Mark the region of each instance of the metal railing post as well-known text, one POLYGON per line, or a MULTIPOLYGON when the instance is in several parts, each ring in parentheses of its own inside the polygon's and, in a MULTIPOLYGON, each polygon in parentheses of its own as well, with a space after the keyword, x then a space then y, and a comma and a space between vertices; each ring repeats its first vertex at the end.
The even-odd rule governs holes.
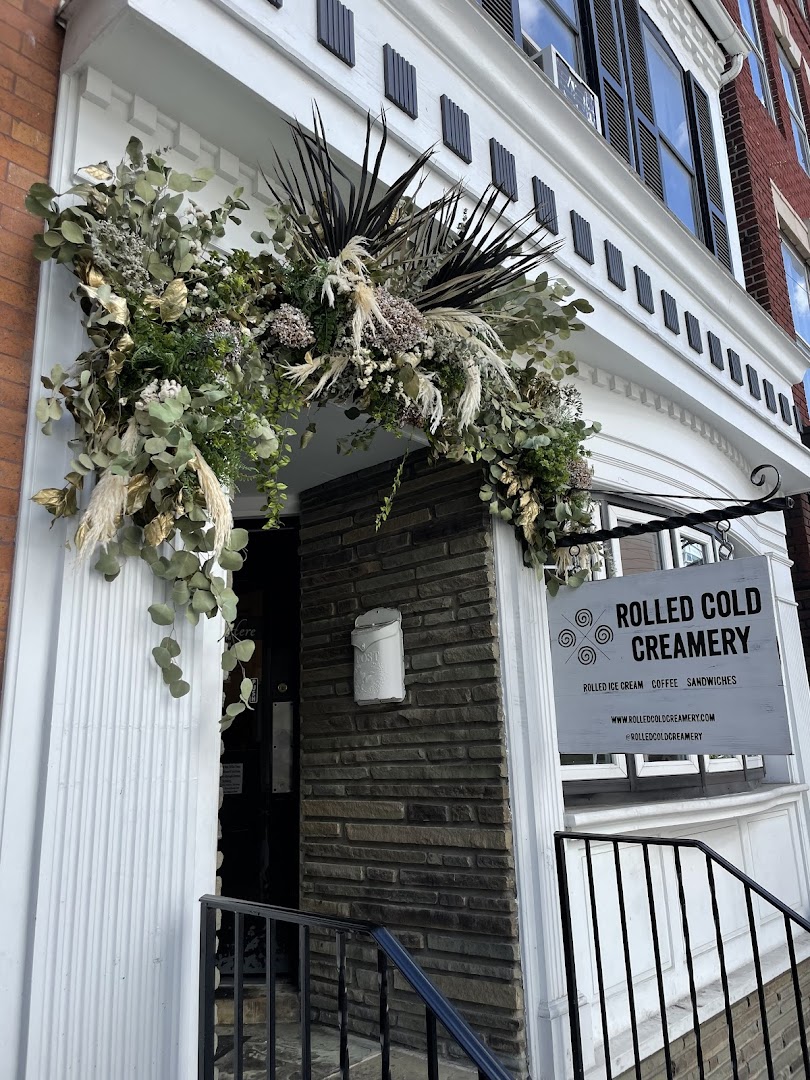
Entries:
POLYGON ((584 1066, 578 1003, 578 997, 573 940, 573 933, 567 875, 565 845, 565 838, 557 833, 555 841, 558 881, 562 927, 563 947, 565 963, 573 1073, 574 1080, 584 1080, 584 1066))

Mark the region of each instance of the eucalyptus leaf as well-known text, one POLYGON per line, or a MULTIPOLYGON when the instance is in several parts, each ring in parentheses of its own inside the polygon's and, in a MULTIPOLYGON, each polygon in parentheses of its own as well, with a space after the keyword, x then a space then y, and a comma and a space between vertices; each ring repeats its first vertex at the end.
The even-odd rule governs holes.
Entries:
POLYGON ((170 662, 168 665, 162 668, 162 675, 164 683, 169 684, 176 683, 182 676, 182 669, 177 665, 170 662))
POLYGON ((217 606, 216 598, 208 591, 202 588, 195 590, 192 596, 191 605, 193 610, 202 613, 207 613, 214 610, 217 606))
POLYGON ((168 604, 158 603, 150 606, 148 610, 153 622, 158 625, 171 625, 174 621, 174 611, 168 604))
POLYGON ((231 532, 228 544, 229 549, 238 551, 243 549, 247 546, 249 539, 249 535, 248 531, 242 528, 234 528, 231 532))
POLYGON ((255 642, 250 639, 244 639, 237 642, 232 648, 237 660, 241 662, 248 662, 252 657, 255 650, 255 642))
POLYGON ((229 571, 238 571, 242 567, 244 560, 240 553, 228 549, 224 549, 220 555, 219 562, 223 569, 229 571))
POLYGON ((168 667, 171 663, 172 658, 168 650, 161 646, 152 648, 152 654, 157 665, 162 668, 168 667))
POLYGON ((68 220, 63 220, 60 226, 60 230, 64 238, 70 242, 76 244, 83 244, 85 239, 84 230, 75 222, 68 220))
POLYGON ((172 570, 178 578, 186 578, 198 571, 200 565, 199 560, 196 555, 188 551, 183 550, 179 550, 172 555, 170 562, 172 570))
POLYGON ((173 698, 179 698, 187 695, 190 691, 190 687, 189 683, 181 679, 170 683, 169 690, 173 698))

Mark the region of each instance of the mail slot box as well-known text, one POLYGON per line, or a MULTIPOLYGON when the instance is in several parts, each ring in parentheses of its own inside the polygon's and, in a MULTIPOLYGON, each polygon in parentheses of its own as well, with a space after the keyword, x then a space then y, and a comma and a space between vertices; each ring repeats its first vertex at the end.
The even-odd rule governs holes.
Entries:
POLYGON ((401 617, 401 612, 395 609, 378 608, 357 617, 352 635, 352 643, 354 650, 354 695, 356 703, 367 704, 403 701, 405 697, 404 674, 404 656, 401 617))

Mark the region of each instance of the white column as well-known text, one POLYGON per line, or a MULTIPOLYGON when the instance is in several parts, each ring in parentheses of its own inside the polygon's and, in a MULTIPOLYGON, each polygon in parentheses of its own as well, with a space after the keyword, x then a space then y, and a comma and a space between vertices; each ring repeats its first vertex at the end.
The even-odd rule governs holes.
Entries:
POLYGON ((531 1072, 535 1080, 560 1080, 570 1073, 568 1011, 553 833, 564 827, 562 781, 557 738, 545 586, 523 563, 521 550, 512 528, 497 520, 493 529, 502 675, 517 878, 519 928, 531 1072))
POLYGON ((149 652, 166 630, 153 625, 145 609, 163 598, 164 587, 139 560, 130 560, 117 580, 109 584, 87 567, 74 570, 69 561, 65 571, 44 786, 42 842, 39 863, 26 1078, 47 1078, 132 1076, 142 1080, 193 1077, 196 1066, 199 939, 197 916, 199 895, 214 891, 219 774, 220 650, 218 621, 181 635, 183 673, 192 686, 191 694, 177 701, 171 697, 149 652))
MULTIPOLYGON (((3 1057, 2 1075, 12 1080, 131 1077, 138 1080, 185 1080, 196 1075, 198 950, 198 897, 215 888, 221 689, 219 627, 216 621, 182 629, 183 665, 193 693, 177 702, 169 695, 149 652, 165 632, 151 623, 146 609, 164 587, 139 560, 131 560, 115 583, 107 583, 89 568, 74 570, 72 556, 65 551, 66 529, 29 500, 40 487, 58 485, 68 466, 72 424, 65 418, 49 439, 40 434, 33 410, 40 391, 39 377, 59 361, 65 368, 85 345, 77 307, 67 298, 72 278, 50 263, 42 274, 0 724, 0 1045, 3 1057)), ((61 81, 51 184, 62 191, 71 183, 78 99, 75 79, 65 76, 61 81)))
MULTIPOLYGON (((793 755, 787 758, 769 757, 766 762, 766 780, 806 784, 810 783, 810 686, 791 573, 792 563, 783 551, 770 552, 769 557, 776 611, 778 637, 789 717, 793 755)), ((810 792, 806 791, 801 796, 802 811, 798 816, 804 860, 803 875, 805 884, 803 891, 805 896, 810 895, 810 792)))

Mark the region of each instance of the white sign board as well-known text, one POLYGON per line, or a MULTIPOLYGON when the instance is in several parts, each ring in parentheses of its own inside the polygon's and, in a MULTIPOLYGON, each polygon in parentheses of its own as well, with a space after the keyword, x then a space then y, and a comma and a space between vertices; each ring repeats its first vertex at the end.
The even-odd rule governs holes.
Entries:
POLYGON ((232 794, 242 794, 243 788, 243 771, 244 767, 243 763, 223 763, 221 767, 221 788, 223 795, 232 794))
POLYGON ((575 589, 563 589, 548 602, 559 748, 562 753, 737 754, 792 754, 767 557, 762 556, 592 582, 575 589))

